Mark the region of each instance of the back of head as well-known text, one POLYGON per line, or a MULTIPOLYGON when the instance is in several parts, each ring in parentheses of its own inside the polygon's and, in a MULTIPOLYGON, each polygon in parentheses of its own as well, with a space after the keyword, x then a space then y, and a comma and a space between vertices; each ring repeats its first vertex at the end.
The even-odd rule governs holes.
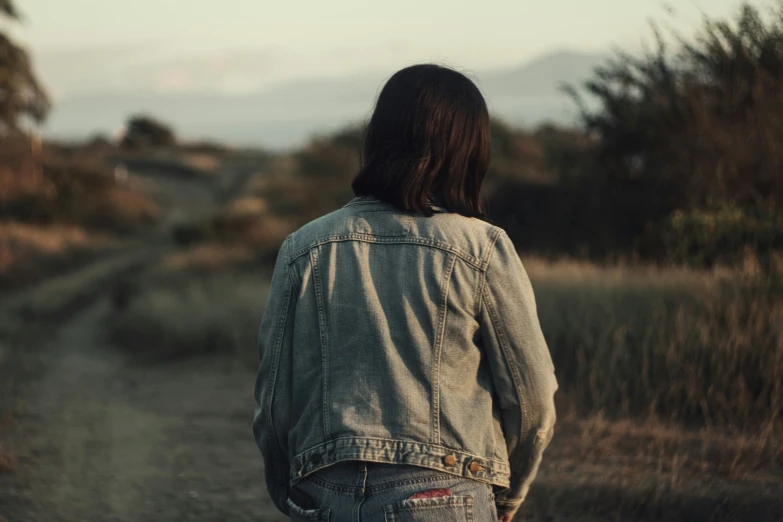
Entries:
POLYGON ((408 67, 394 74, 381 91, 364 138, 361 167, 351 187, 357 196, 372 196, 406 210, 432 215, 432 204, 466 216, 483 217, 480 199, 481 186, 489 164, 490 148, 490 130, 488 110, 484 98, 474 83, 460 72, 444 67, 426 64, 408 67))

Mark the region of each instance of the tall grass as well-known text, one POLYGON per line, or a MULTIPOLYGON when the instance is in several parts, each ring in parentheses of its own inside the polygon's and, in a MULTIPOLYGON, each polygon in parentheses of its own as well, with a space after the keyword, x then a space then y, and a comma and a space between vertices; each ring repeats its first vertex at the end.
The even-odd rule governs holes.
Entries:
MULTIPOLYGON (((783 392, 783 288, 772 275, 754 271, 698 271, 679 269, 609 268, 583 263, 550 264, 530 259, 526 264, 536 291, 541 323, 557 368, 561 399, 581 415, 601 414, 609 418, 654 418, 687 426, 710 427, 755 433, 782 426, 783 392)), ((227 273, 208 276, 176 277, 166 283, 155 281, 142 285, 130 300, 127 309, 117 313, 113 323, 114 338, 123 345, 147 356, 168 358, 218 352, 235 354, 254 366, 256 333, 266 299, 267 275, 227 273)))
POLYGON ((780 427, 783 398, 783 290, 774 274, 759 272, 703 272, 676 270, 662 272, 616 269, 575 271, 565 266, 559 270, 534 263, 529 268, 537 294, 541 322, 557 369, 562 395, 582 413, 602 413, 612 417, 654 417, 690 425, 755 431, 780 427))

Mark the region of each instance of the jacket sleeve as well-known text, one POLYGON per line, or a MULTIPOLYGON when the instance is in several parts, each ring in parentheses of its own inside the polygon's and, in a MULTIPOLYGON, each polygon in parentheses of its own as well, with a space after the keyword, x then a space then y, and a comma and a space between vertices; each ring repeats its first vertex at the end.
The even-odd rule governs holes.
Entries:
POLYGON ((259 367, 254 392, 256 404, 253 425, 253 433, 264 460, 264 475, 268 491, 276 507, 286 515, 290 515, 287 504, 289 477, 288 436, 290 372, 294 311, 296 304, 296 288, 288 262, 290 235, 280 248, 272 277, 267 304, 260 325, 258 340, 259 367))
POLYGON ((502 416, 502 424, 508 452, 511 471, 510 487, 495 496, 499 515, 513 515, 519 509, 537 473, 543 452, 552 438, 555 419, 554 396, 557 386, 552 360, 539 323, 533 290, 527 274, 511 241, 503 231, 499 229, 480 294, 480 318, 482 343, 487 354, 502 416))

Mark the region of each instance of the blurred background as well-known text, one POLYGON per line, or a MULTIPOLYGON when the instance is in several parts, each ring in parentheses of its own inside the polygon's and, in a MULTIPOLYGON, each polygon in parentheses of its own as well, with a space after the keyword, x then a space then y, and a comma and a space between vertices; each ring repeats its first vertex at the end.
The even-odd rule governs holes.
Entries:
POLYGON ((264 492, 263 464, 250 434, 257 333, 276 252, 287 233, 349 201, 364 124, 384 80, 404 66, 427 61, 449 65, 471 76, 487 98, 493 118, 493 156, 484 191, 490 221, 508 230, 530 274, 560 383, 557 431, 519 520, 783 520, 783 87, 783 1, 735 0, 484 2, 402 0, 384 5, 350 0, 323 2, 180 1, 0 0, 0 518, 7 521, 282 520, 264 492))

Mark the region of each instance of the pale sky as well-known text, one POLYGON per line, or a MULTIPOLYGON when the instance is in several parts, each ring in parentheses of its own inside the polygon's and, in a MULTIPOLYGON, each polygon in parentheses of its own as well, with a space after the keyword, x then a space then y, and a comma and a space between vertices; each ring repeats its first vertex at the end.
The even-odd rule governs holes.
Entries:
MULTIPOLYGON (((150 59, 166 55, 182 56, 263 51, 282 61, 292 60, 291 74, 321 73, 325 57, 346 63, 345 68, 382 67, 404 61, 437 60, 466 67, 483 69, 513 65, 553 49, 604 51, 613 47, 638 48, 650 36, 649 22, 652 18, 670 24, 665 5, 675 10, 678 26, 686 31, 699 26, 702 13, 722 17, 736 13, 742 0, 490 0, 394 0, 388 1, 354 0, 16 0, 27 19, 23 27, 13 31, 35 53, 69 50, 98 50, 121 53, 131 50, 150 59)), ((753 0, 763 6, 765 0, 753 0)))
MULTIPOLYGON (((738 14, 742 0, 61 0, 59 0, 15 0, 26 19, 22 25, 0 21, 0 31, 6 30, 30 50, 36 71, 55 103, 44 130, 56 136, 86 136, 96 131, 114 132, 131 113, 147 112, 163 118, 188 135, 281 146, 303 143, 312 132, 322 132, 365 117, 384 78, 403 66, 429 61, 456 67, 480 79, 525 70, 526 61, 541 60, 536 78, 520 77, 504 98, 484 84, 492 111, 516 124, 533 125, 540 120, 553 121, 574 105, 556 89, 560 81, 581 82, 586 67, 618 48, 635 53, 653 42, 650 22, 688 37, 703 26, 703 16, 724 19, 738 14), (531 97, 522 93, 537 78, 551 83, 551 93, 531 97), (566 65, 550 56, 577 56, 566 65)), ((756 6, 770 6, 773 0, 751 0, 756 6)))

